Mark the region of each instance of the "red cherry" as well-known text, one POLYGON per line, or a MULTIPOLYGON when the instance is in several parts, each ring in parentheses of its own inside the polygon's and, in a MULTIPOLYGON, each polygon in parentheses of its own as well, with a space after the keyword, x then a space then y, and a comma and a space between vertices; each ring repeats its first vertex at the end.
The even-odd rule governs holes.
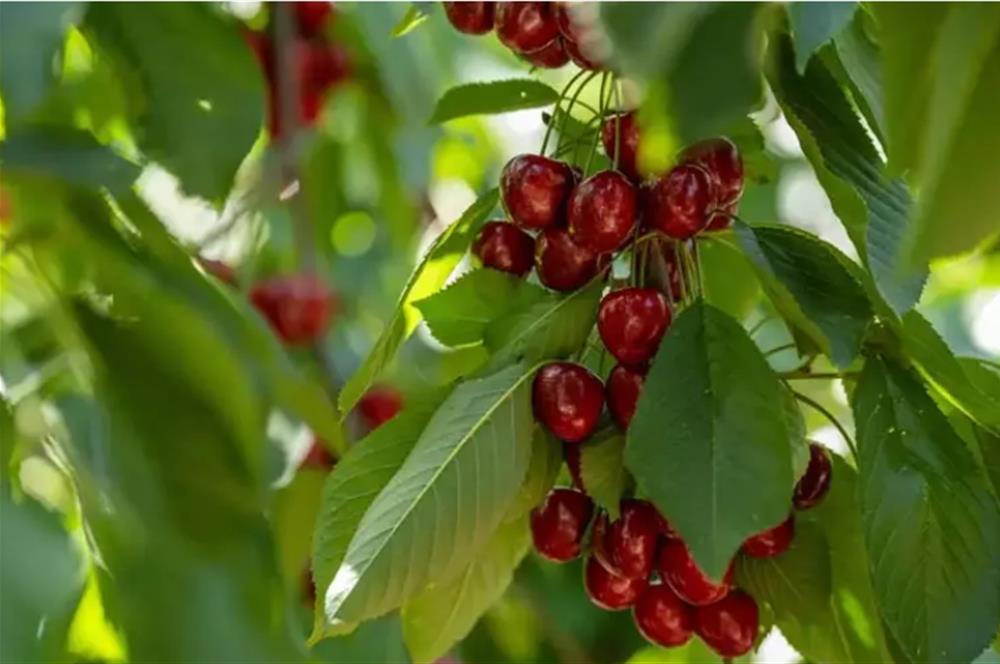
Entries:
POLYGON ((602 171, 581 182, 572 192, 568 206, 568 225, 570 233, 576 242, 596 253, 604 253, 616 250, 631 234, 635 226, 638 209, 637 193, 635 188, 624 175, 615 171, 602 171))
POLYGON ((721 582, 715 582, 699 568, 691 556, 686 544, 679 539, 667 540, 661 551, 657 565, 661 578, 684 600, 690 604, 697 605, 711 604, 723 598, 730 590, 733 572, 732 562, 728 567, 721 582))
POLYGON ((324 470, 332 469, 336 463, 336 459, 323 442, 315 437, 308 452, 301 462, 300 467, 324 470))
POLYGON ((567 562, 579 556, 584 535, 593 513, 593 503, 586 494, 570 488, 556 488, 549 493, 543 503, 531 512, 530 521, 533 543, 538 553, 547 559, 557 562, 567 562))
POLYGON ((569 443, 563 442, 563 457, 571 478, 573 486, 578 489, 585 492, 586 490, 582 477, 581 464, 580 446, 574 443, 569 443))
POLYGON ((611 354, 623 364, 636 365, 648 361, 656 352, 663 336, 671 323, 671 312, 666 298, 654 288, 625 288, 610 293, 603 298, 599 307, 597 323, 599 333, 604 344, 611 354))
POLYGON ((552 4, 547 2, 500 2, 496 8, 495 19, 495 27, 499 40, 510 49, 521 54, 528 54, 542 49, 559 35, 558 25, 552 4))
POLYGON ((593 71, 602 71, 603 65, 582 51, 578 41, 565 40, 564 47, 570 58, 576 65, 582 69, 593 71))
POLYGON ((648 500, 626 499, 621 502, 619 519, 609 523, 603 537, 603 545, 609 564, 608 569, 622 577, 634 579, 647 579, 654 566, 657 540, 663 529, 663 521, 655 507, 648 500))
POLYGON ((401 393, 393 387, 386 385, 377 385, 368 389, 358 402, 358 409, 360 417, 369 430, 374 429, 393 418, 403 407, 403 398, 401 393))
POLYGON ((272 278, 254 285, 250 292, 250 301, 268 321, 277 334, 288 344, 306 344, 317 340, 325 331, 330 319, 337 307, 337 298, 318 277, 311 275, 298 275, 272 278))
POLYGON ((622 610, 631 606, 647 587, 647 581, 645 577, 633 579, 617 576, 604 567, 596 558, 591 557, 586 561, 584 580, 585 589, 591 601, 600 608, 611 611, 622 610))
POLYGON ((346 49, 338 44, 310 43, 304 57, 301 75, 305 92, 321 95, 331 87, 345 80, 350 75, 351 67, 350 56, 346 49))
POLYGON ((637 157, 639 141, 639 129, 635 111, 630 111, 612 116, 604 120, 601 132, 601 139, 605 152, 609 159, 613 160, 615 155, 616 139, 618 143, 618 169, 633 181, 637 181, 641 179, 637 166, 637 157))
POLYGON ((459 31, 467 34, 480 35, 490 32, 493 28, 496 2, 442 2, 448 21, 459 31))
POLYGON ((551 41, 548 45, 537 51, 523 56, 527 61, 537 67, 553 69, 560 68, 569 62, 569 56, 565 50, 563 40, 560 35, 551 41))
POLYGON ((535 247, 535 242, 533 237, 512 224, 501 221, 491 221, 484 225, 472 247, 473 253, 480 258, 484 266, 519 276, 527 274, 532 269, 535 247))
POLYGON ((829 452, 822 446, 815 443, 810 443, 810 460, 805 473, 797 482, 793 495, 793 503, 796 509, 803 510, 813 507, 823 498, 829 489, 832 472, 832 466, 829 452))
POLYGON ((788 518, 779 525, 748 538, 743 544, 742 550, 748 555, 755 557, 771 557, 779 555, 788 549, 794 536, 795 529, 794 514, 790 514, 788 518))
POLYGON ((582 32, 577 25, 577 21, 574 20, 574 10, 568 2, 554 2, 554 9, 555 15, 560 34, 568 41, 579 42, 582 36, 582 32))
POLYGON ((573 443, 581 441, 590 435, 598 422, 604 402, 603 389, 600 379, 581 365, 568 362, 553 362, 542 367, 536 374, 533 382, 532 401, 535 418, 544 425, 556 436, 564 441, 573 443))
POLYGON ((231 285, 237 285, 236 274, 233 268, 224 261, 202 257, 198 257, 197 260, 205 272, 225 283, 231 285))
POLYGON ((733 217, 737 213, 738 201, 735 201, 714 211, 710 214, 708 222, 704 231, 711 232, 722 231, 727 229, 732 225, 733 217))
POLYGON ((500 185, 504 204, 513 222, 525 228, 538 229, 561 223, 565 214, 565 205, 573 185, 573 173, 568 164, 539 155, 525 154, 516 156, 507 163, 502 171, 500 185))
POLYGON ((690 639, 694 628, 694 610, 677 596, 666 583, 661 583, 656 585, 651 585, 639 596, 633 608, 633 619, 640 633, 649 641, 655 645, 669 648, 684 644, 690 639))
POLYGON ((610 572, 620 577, 619 571, 614 565, 610 551, 607 545, 607 535, 610 524, 609 514, 605 510, 600 510, 595 518, 594 523, 591 529, 591 555, 610 572))
POLYGON ((619 364, 614 367, 607 378, 605 391, 608 408, 613 420, 623 431, 627 430, 635 411, 637 400, 642 389, 648 369, 647 365, 640 365, 633 367, 619 364))
POLYGON ((759 629, 759 615, 757 603, 751 596, 736 588, 720 601, 704 606, 695 607, 695 631, 719 656, 731 658, 743 655, 751 650, 759 629))
POLYGON ((687 148, 681 156, 681 162, 701 165, 712 178, 715 185, 720 206, 728 205, 737 201, 742 194, 744 181, 744 169, 739 150, 736 145, 726 138, 720 137, 701 141, 687 148))
POLYGON ((708 214, 714 205, 714 196, 711 178, 705 170, 699 166, 687 164, 681 164, 656 180, 648 192, 646 203, 647 224, 675 239, 687 239, 705 228, 708 220, 708 214))
POLYGON ((301 1, 293 3, 294 13, 299 33, 304 36, 312 36, 321 32, 332 12, 332 5, 328 2, 318 2, 301 1))
POLYGON ((572 291, 582 286, 593 279, 603 264, 594 253, 582 247, 573 240, 566 229, 558 228, 546 228, 536 240, 535 266, 540 280, 545 286, 558 291, 572 291))

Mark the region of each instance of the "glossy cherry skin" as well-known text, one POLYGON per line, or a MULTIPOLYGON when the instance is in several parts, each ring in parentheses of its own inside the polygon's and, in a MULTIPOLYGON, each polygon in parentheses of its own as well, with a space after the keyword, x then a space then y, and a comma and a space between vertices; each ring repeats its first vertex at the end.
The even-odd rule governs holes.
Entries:
POLYGON ((649 226, 675 239, 687 239, 704 229, 708 221, 708 215, 715 205, 714 188, 708 172, 699 166, 691 164, 681 164, 656 180, 648 191, 646 199, 646 219, 649 226))
POLYGON ((744 169, 742 160, 737 146, 726 138, 719 137, 698 142, 685 150, 681 157, 682 162, 696 164, 702 166, 714 181, 719 205, 723 206, 736 202, 742 194, 744 182, 744 169))
POLYGON ((787 519, 777 526, 757 534, 744 541, 742 548, 747 555, 755 557, 771 557, 779 555, 788 549, 794 536, 795 529, 794 514, 790 514, 787 519))
POLYGON ((570 236, 567 230, 562 228, 546 228, 536 239, 535 265, 540 281, 546 286, 557 291, 571 291, 581 287, 595 277, 602 265, 597 255, 576 243, 570 236))
POLYGON ((708 222, 704 231, 710 232, 721 231, 728 229, 731 225, 738 206, 738 200, 717 209, 710 214, 708 222))
POLYGON ((593 501, 585 494, 572 488, 556 488, 550 492, 543 503, 531 512, 530 523, 534 547, 540 555, 555 562, 567 562, 574 559, 580 555, 582 542, 593 513, 593 501))
POLYGON ((657 567, 661 577, 679 597, 688 603, 696 606, 710 604, 724 598, 729 591, 732 583, 733 567, 732 562, 720 582, 713 581, 697 566, 684 542, 679 539, 671 539, 662 547, 659 557, 657 567))
POLYGON ((607 118, 602 125, 601 138, 605 153, 610 160, 614 160, 617 139, 618 144, 618 169, 633 181, 639 181, 640 177, 637 165, 637 158, 639 142, 639 129, 635 111, 625 112, 607 118))
POLYGON ((562 446, 563 452, 563 458, 569 472, 573 486, 582 491, 587 492, 582 478, 581 467, 580 446, 575 443, 569 443, 563 442, 562 446))
POLYGON ((534 416, 557 437, 569 443, 580 442, 589 436, 596 426, 604 403, 603 386, 599 378, 581 365, 569 362, 553 362, 542 367, 536 374, 533 382, 532 397, 534 416))
POLYGON ((553 5, 547 2, 499 2, 495 14, 495 26, 498 37, 503 44, 517 53, 525 54, 534 52, 543 48, 559 35, 559 29, 554 10, 553 5))
POLYGON ((610 293, 602 299, 598 312, 597 325, 602 341, 610 353, 620 362, 627 365, 637 365, 648 361, 655 353, 671 321, 671 314, 668 301, 658 290, 650 288, 625 288, 610 293))
POLYGON ((618 576, 609 571, 595 558, 591 556, 586 563, 584 575, 584 583, 586 592, 592 603, 605 610, 614 611, 622 610, 631 606, 647 587, 648 583, 646 577, 631 579, 618 576))
POLYGON ((325 1, 319 2, 300 1, 293 3, 295 18, 299 33, 303 36, 314 36, 322 31, 333 11, 332 5, 325 1))
POLYGON ((502 221, 491 221, 484 225, 472 246, 472 251, 482 262, 484 266, 519 276, 523 276, 531 270, 534 260, 535 242, 532 236, 512 224, 502 221))
POLYGON ((559 36, 543 48, 535 52, 522 55, 526 60, 537 67, 553 69, 559 68, 567 64, 570 60, 569 56, 564 47, 563 37, 559 36))
POLYGON ((554 10, 559 31, 564 38, 568 41, 579 42, 582 36, 580 28, 578 27, 573 15, 574 11, 568 2, 554 2, 554 10))
POLYGON ((642 389, 648 369, 646 365, 629 366, 620 364, 615 366, 609 374, 605 387, 606 402, 612 418, 620 429, 627 430, 635 411, 637 401, 642 389))
POLYGON ((579 42, 566 40, 564 46, 571 60, 581 69, 592 71, 602 71, 603 67, 602 63, 594 59, 581 49, 579 42))
POLYGON ((751 596, 739 589, 735 589, 719 601, 708 605, 696 607, 694 611, 695 632, 720 656, 730 658, 741 656, 749 652, 758 634, 759 626, 759 613, 757 603, 751 596))
POLYGON ((675 303, 679 302, 683 299, 684 287, 684 282, 681 272, 677 248, 673 242, 665 238, 659 243, 660 252, 663 258, 664 264, 669 282, 670 294, 675 303))
POLYGON ((649 585, 636 601, 633 608, 633 620, 640 633, 649 641, 655 645, 668 648, 683 645, 691 638, 694 628, 694 610, 674 593, 666 583, 660 583, 655 585, 649 585))
POLYGON ((597 173, 579 184, 571 193, 568 206, 568 227, 571 235, 577 243, 598 254, 615 251, 628 239, 635 227, 638 211, 638 199, 636 189, 622 173, 608 170, 597 173))
POLYGON ((539 155, 524 154, 513 157, 505 166, 501 174, 500 187, 505 207, 514 223, 524 228, 539 229, 561 224, 565 217, 565 207, 574 183, 574 171, 565 163, 539 155))
POLYGON ((493 29, 495 16, 496 2, 442 2, 448 21, 459 31, 466 34, 479 35, 488 33, 493 29))
POLYGON ((396 416, 403 406, 403 396, 399 391, 389 385, 376 385, 368 389, 358 402, 358 412, 364 424, 371 430, 376 428, 396 416))
POLYGON ((300 463, 300 467, 317 469, 322 470, 329 470, 333 468, 336 463, 336 459, 323 442, 319 438, 314 438, 309 450, 300 463))
POLYGON ((322 336, 337 306, 337 298, 318 277, 311 275, 296 275, 284 277, 274 277, 254 285, 250 292, 250 301, 268 321, 280 338, 288 344, 305 344, 313 342, 322 336))
POLYGON ((803 510, 808 509, 819 503, 829 490, 832 472, 832 466, 829 452, 822 446, 815 443, 810 443, 810 460, 806 472, 799 480, 794 490, 793 497, 793 503, 796 509, 803 510))
POLYGON ((648 500, 626 499, 621 502, 619 519, 609 523, 604 534, 603 545, 606 554, 609 570, 623 577, 633 579, 647 579, 654 566, 657 541, 663 530, 663 521, 655 507, 648 500))

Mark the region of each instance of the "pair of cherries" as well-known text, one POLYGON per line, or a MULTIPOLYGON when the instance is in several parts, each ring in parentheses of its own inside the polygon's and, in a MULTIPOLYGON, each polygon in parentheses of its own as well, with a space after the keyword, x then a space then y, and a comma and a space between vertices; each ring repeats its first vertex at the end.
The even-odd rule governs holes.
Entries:
POLYGON ((594 28, 577 19, 576 12, 563 2, 442 2, 448 21, 459 31, 467 34, 480 35, 486 34, 495 29, 498 39, 513 52, 537 67, 548 68, 560 68, 572 60, 579 68, 597 71, 601 70, 601 65, 584 53, 580 46, 581 42, 588 38, 586 32, 594 28))

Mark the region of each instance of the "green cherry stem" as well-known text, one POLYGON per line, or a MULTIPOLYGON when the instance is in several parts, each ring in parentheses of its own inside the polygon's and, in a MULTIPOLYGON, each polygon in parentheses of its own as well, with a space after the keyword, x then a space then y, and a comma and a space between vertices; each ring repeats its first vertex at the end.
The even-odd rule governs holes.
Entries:
POLYGON ((796 347, 796 343, 787 343, 776 347, 764 352, 763 355, 764 357, 768 357, 774 354, 787 350, 792 349, 796 347))
POLYGON ((849 448, 856 463, 859 457, 856 445, 854 441, 837 419, 832 414, 829 410, 816 401, 800 393, 793 390, 792 393, 796 399, 810 406, 824 416, 838 431, 845 440, 849 448))
POLYGON ((580 95, 594 77, 598 76, 598 72, 591 72, 581 71, 571 79, 570 83, 566 87, 566 93, 570 90, 573 83, 583 77, 576 90, 570 98, 568 103, 562 110, 562 117, 560 118, 559 135, 560 144, 566 138, 566 131, 573 108, 576 104, 580 95))
MULTIPOLYGON (((602 74, 601 83, 599 94, 599 109, 598 118, 603 119, 607 109, 608 99, 606 96, 606 92, 609 75, 608 73, 602 74)), ((591 173, 591 167, 600 139, 600 130, 596 133, 590 149, 584 171, 585 175, 589 176, 591 173)))
MULTIPOLYGON (((543 140, 543 142, 540 153, 544 155, 546 151, 553 129, 559 116, 559 112, 562 104, 573 84, 585 74, 585 71, 580 71, 569 80, 562 90, 553 111, 553 116, 548 125, 543 140)), ((560 137, 563 135, 560 131, 560 137)))

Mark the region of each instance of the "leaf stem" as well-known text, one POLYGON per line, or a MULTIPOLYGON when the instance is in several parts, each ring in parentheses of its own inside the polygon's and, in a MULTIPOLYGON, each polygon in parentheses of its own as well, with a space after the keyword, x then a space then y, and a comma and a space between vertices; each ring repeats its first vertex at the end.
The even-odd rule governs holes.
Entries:
POLYGON ((856 464, 859 457, 856 444, 846 430, 832 414, 829 410, 813 399, 793 390, 792 392, 795 398, 816 410, 832 423, 846 442, 856 464))

